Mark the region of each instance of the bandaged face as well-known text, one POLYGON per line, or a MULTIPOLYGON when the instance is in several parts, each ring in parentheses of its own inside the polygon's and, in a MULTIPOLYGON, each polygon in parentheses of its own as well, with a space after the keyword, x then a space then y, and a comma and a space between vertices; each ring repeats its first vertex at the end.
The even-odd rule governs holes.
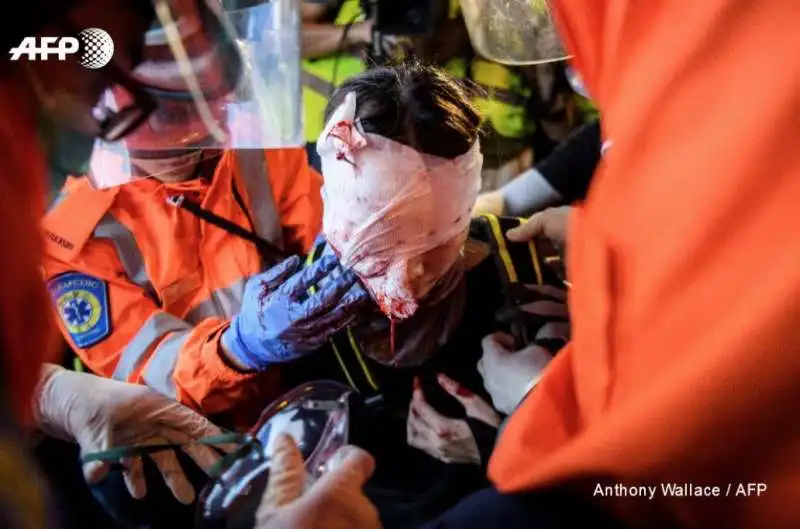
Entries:
POLYGON ((413 315, 423 298, 457 261, 467 235, 471 211, 480 188, 482 157, 477 140, 468 152, 452 160, 421 153, 407 146, 378 135, 363 132, 356 118, 356 95, 348 92, 342 104, 332 115, 317 144, 322 163, 324 182, 322 193, 324 208, 323 234, 339 256, 342 264, 357 274, 381 309, 391 320, 403 320, 413 315))

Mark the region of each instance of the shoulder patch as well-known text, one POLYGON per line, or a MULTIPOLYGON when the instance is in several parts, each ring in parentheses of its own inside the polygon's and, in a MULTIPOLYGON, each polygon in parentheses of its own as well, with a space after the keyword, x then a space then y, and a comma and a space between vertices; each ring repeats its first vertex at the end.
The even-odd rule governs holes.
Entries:
POLYGON ((107 282, 79 272, 68 272, 48 280, 47 287, 57 311, 76 346, 80 348, 86 348, 97 344, 109 336, 111 331, 107 282))

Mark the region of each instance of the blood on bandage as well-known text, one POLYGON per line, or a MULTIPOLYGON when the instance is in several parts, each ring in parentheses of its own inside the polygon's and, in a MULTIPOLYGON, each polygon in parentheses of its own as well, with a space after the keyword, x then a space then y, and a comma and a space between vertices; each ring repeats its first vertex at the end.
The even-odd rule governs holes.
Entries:
POLYGON ((352 153, 367 144, 365 140, 355 129, 352 120, 340 120, 329 132, 327 137, 337 139, 342 143, 337 146, 336 160, 344 161, 356 168, 355 162, 352 158, 352 153))
POLYGON ((357 275, 381 310, 391 321, 399 322, 413 316, 420 302, 459 258, 472 207, 479 191, 482 156, 477 142, 463 155, 450 159, 429 155, 380 135, 361 131, 355 117, 357 108, 355 93, 347 93, 343 102, 332 114, 318 147, 324 171, 325 186, 323 195, 325 216, 323 230, 328 241, 339 249, 342 266, 350 269, 357 275), (355 172, 339 161, 357 166, 355 172))

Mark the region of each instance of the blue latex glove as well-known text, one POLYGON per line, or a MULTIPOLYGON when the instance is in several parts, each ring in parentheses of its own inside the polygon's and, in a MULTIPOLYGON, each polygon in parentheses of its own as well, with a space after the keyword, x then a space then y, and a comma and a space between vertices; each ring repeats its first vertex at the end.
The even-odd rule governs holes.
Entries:
POLYGON ((321 346, 334 334, 352 322, 360 305, 369 299, 368 293, 360 286, 354 273, 340 270, 336 256, 324 256, 307 268, 302 268, 300 257, 294 256, 259 275, 252 277, 247 284, 240 313, 232 319, 231 325, 222 336, 223 347, 247 369, 260 371, 275 363, 286 362, 312 352, 321 346), (321 283, 325 284, 310 294, 308 290, 321 283))

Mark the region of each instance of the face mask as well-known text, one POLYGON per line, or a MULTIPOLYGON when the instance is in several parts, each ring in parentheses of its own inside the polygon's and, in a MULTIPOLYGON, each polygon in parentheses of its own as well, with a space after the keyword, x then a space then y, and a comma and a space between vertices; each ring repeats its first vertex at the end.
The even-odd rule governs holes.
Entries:
POLYGON ((322 194, 324 205, 323 234, 339 256, 342 264, 356 273, 384 314, 394 321, 406 319, 415 313, 421 300, 457 261, 467 236, 471 211, 480 188, 482 157, 477 140, 468 152, 452 160, 425 154, 381 136, 363 132, 355 121, 356 95, 348 92, 342 105, 334 113, 316 145, 321 158, 324 180, 322 194))
POLYGON ((122 185, 142 178, 165 176, 164 180, 177 181, 188 178, 204 156, 204 151, 194 150, 179 155, 166 158, 138 158, 130 157, 125 151, 121 152, 98 144, 93 151, 90 163, 90 170, 87 176, 94 187, 100 189, 122 185))
POLYGON ((167 158, 132 158, 131 163, 145 174, 157 178, 162 176, 166 180, 180 181, 188 178, 193 174, 197 164, 201 161, 203 154, 201 150, 194 150, 184 154, 167 158))

